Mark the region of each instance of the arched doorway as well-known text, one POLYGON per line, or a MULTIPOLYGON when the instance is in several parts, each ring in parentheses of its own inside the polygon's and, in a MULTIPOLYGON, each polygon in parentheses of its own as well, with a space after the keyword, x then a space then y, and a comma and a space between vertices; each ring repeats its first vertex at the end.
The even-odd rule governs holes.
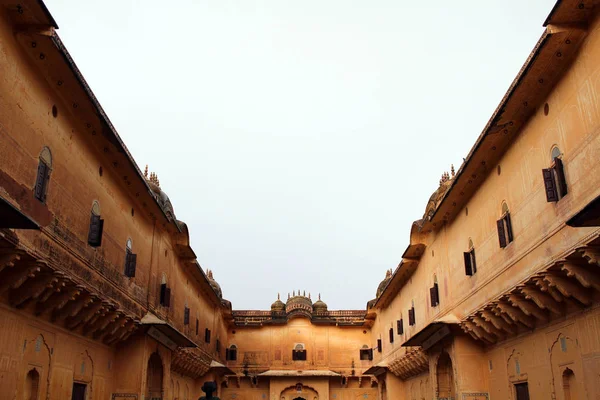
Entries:
POLYGON ((23 398, 23 400, 38 400, 39 384, 39 374, 36 369, 31 369, 28 373, 26 377, 25 388, 23 398))
POLYGON ((163 366, 162 361, 158 353, 153 353, 150 357, 148 362, 147 375, 147 399, 163 399, 163 366))
POLYGON ((566 368, 562 375, 562 382, 564 394, 564 400, 573 400, 578 399, 577 386, 574 372, 570 368, 566 368))
POLYGON ((298 383, 295 385, 287 388, 283 390, 280 394, 279 399, 282 400, 318 400, 319 396, 318 392, 314 388, 301 384, 303 383, 298 383))
POLYGON ((437 368, 437 390, 439 399, 455 399, 454 384, 452 362, 448 354, 444 352, 438 359, 437 368))

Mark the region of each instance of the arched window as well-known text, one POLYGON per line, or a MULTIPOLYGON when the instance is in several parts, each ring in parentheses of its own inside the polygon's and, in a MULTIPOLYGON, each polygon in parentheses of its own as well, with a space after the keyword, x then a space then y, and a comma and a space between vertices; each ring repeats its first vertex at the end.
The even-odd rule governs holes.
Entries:
POLYGON ((373 350, 366 344, 362 346, 362 348, 360 350, 360 360, 363 361, 372 361, 373 359, 373 350))
POLYGON ((229 348, 226 348, 226 360, 231 361, 236 361, 237 359, 237 347, 235 344, 231 344, 229 348))
POLYGON ((465 252, 464 251, 464 255, 465 271, 466 275, 470 276, 474 275, 477 271, 475 255, 475 251, 472 239, 470 237, 468 242, 469 246, 469 251, 465 252))
POLYGON ((38 371, 34 368, 27 373, 25 387, 25 391, 23 397, 24 400, 38 400, 39 386, 39 375, 38 371))
POLYGON ((92 206, 91 213, 90 223, 88 237, 88 244, 93 247, 97 247, 101 246, 103 229, 104 220, 100 216, 100 206, 98 202, 94 201, 92 206))
POLYGON ((170 307, 171 290, 172 289, 168 287, 166 274, 162 274, 160 289, 160 298, 159 300, 161 305, 165 307, 170 307))
POLYGON ((412 326, 416 324, 416 318, 415 313, 414 300, 412 300, 411 303, 411 307, 408 311, 409 321, 409 326, 412 326))
POLYGON ((436 275, 434 273, 433 285, 430 289, 430 293, 431 307, 435 307, 440 304, 439 303, 439 291, 437 279, 436 275))
MULTIPOLYGON (((188 304, 186 300, 184 307, 184 325, 189 325, 190 323, 190 309, 188 306, 188 304)), ((218 349, 217 351, 219 351, 218 349)))
POLYGON ((561 155, 562 155, 560 150, 557 146, 553 146, 551 150, 551 160, 553 163, 555 159, 561 157, 561 155))
POLYGON ((292 359, 295 361, 306 361, 307 357, 307 352, 304 346, 305 345, 301 343, 297 343, 299 344, 296 344, 292 352, 292 359))
POLYGON ((542 170, 547 201, 548 202, 557 202, 568 193, 561 150, 557 146, 553 146, 551 150, 551 167, 542 170))
POLYGON ((135 277, 137 259, 137 255, 132 252, 132 240, 129 238, 126 243, 126 251, 125 262, 124 275, 127 277, 135 277))
POLYGON ((512 225, 511 222, 510 213, 507 204, 503 200, 501 208, 502 212, 502 216, 497 222, 497 228, 499 240, 499 244, 501 248, 505 248, 507 245, 513 241, 512 225))
POLYGON ((40 201, 44 203, 46 200, 46 195, 49 182, 50 173, 52 168, 52 158, 51 153, 48 147, 44 147, 41 152, 39 156, 39 160, 36 181, 34 188, 34 197, 40 201))
POLYGON ((397 334, 400 335, 404 334, 403 321, 403 317, 401 313, 399 321, 398 319, 397 322, 397 334))

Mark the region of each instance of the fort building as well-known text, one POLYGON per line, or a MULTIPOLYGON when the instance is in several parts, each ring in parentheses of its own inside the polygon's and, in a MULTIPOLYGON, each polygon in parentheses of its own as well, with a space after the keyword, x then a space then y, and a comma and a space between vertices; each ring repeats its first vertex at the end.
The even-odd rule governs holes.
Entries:
POLYGON ((362 310, 329 310, 325 297, 294 289, 261 310, 244 310, 243 304, 231 304, 216 279, 220 273, 203 269, 190 245, 188 225, 176 218, 176 209, 163 189, 156 173, 138 167, 56 32, 57 23, 41 0, 0 1, 0 361, 0 399, 146 400, 155 399, 199 399, 204 382, 215 381, 220 399, 256 400, 549 399, 600 399, 600 14, 597 0, 558 0, 544 23, 544 32, 461 166, 443 174, 422 215, 410 228, 410 240, 395 269, 382 271, 383 280, 362 310))

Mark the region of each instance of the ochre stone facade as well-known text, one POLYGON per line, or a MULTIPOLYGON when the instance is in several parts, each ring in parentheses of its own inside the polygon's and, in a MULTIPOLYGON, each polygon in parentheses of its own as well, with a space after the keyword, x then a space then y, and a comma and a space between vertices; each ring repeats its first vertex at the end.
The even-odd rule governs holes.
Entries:
POLYGON ((597 2, 559 1, 548 16, 545 32, 461 167, 443 175, 421 218, 410 227, 410 242, 397 269, 388 271, 365 310, 329 310, 325 301, 294 291, 265 310, 234 310, 211 272, 202 270, 189 243, 188 226, 178 218, 156 175, 138 168, 56 33, 57 26, 42 1, 26 0, 19 3, 0 0, 0 285, 0 399, 115 399, 198 399, 204 382, 215 381, 220 399, 284 400, 427 399, 599 399, 600 393, 600 17, 597 2))

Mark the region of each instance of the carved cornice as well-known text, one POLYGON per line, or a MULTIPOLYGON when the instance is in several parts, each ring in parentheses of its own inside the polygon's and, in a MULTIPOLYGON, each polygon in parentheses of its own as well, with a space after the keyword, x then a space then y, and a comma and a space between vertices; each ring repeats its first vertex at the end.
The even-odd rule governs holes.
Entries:
POLYGON ((70 330, 75 330, 91 338, 111 345, 127 339, 139 327, 139 319, 119 304, 109 301, 102 293, 98 292, 86 282, 82 281, 65 271, 58 270, 52 263, 40 258, 41 256, 19 246, 18 241, 6 240, 4 235, 0 235, 0 294, 8 293, 8 301, 11 306, 33 312, 36 316, 47 319, 53 323, 61 325, 70 330))
POLYGON ((171 366, 171 370, 182 375, 191 377, 195 379, 199 378, 207 373, 210 368, 212 357, 198 348, 185 348, 179 347, 173 355, 171 366))
POLYGON ((594 245, 589 245, 577 249, 562 260, 553 263, 546 268, 474 311, 461 322, 462 329, 476 340, 486 344, 493 344, 510 337, 545 324, 555 318, 563 316, 570 312, 586 308, 592 304, 595 292, 600 292, 600 246, 594 245))
POLYGON ((429 370, 429 359, 426 353, 419 347, 415 347, 411 348, 408 348, 405 353, 399 356, 389 363, 388 369, 396 376, 404 380, 408 379, 426 372, 429 370))
POLYGON ((366 311, 360 310, 348 310, 314 311, 309 315, 306 310, 293 309, 290 313, 259 310, 236 310, 232 311, 233 321, 236 326, 257 326, 269 324, 283 324, 299 313, 316 324, 346 325, 361 326, 365 325, 366 311))

